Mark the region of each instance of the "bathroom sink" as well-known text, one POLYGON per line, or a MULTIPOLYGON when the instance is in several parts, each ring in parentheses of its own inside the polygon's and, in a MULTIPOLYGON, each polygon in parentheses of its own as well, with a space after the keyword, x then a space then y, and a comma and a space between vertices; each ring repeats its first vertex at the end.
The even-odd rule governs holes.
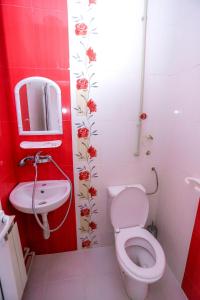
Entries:
MULTIPOLYGON (((44 181, 37 181, 36 185, 35 200, 35 209, 38 214, 44 214, 54 210, 58 208, 68 200, 70 193, 70 183, 66 180, 46 180, 44 181)), ((14 207, 18 210, 22 212, 31 214, 33 213, 32 208, 32 194, 34 182, 22 182, 17 185, 12 191, 10 195, 10 201, 14 207)))

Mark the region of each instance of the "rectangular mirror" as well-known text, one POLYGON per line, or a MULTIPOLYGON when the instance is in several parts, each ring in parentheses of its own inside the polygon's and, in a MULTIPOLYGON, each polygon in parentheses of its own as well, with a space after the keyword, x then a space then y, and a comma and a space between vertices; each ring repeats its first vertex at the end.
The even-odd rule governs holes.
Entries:
POLYGON ((62 134, 62 116, 61 95, 61 91, 59 86, 53 81, 47 78, 41 77, 29 77, 24 79, 17 83, 15 87, 15 95, 17 114, 19 135, 39 135, 62 134))

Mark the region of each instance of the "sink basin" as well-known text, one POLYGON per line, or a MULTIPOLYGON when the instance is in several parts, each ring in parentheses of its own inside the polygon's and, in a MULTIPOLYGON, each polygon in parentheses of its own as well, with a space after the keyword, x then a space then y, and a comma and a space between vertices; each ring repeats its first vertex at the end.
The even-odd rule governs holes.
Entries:
MULTIPOLYGON (((45 214, 58 208, 68 200, 70 192, 70 183, 66 180, 47 180, 43 181, 37 181, 36 187, 35 200, 35 209, 38 214, 45 214)), ((22 212, 31 214, 33 213, 32 208, 32 196, 33 186, 34 182, 22 182, 17 185, 13 190, 10 195, 10 201, 14 207, 18 210, 22 212)))

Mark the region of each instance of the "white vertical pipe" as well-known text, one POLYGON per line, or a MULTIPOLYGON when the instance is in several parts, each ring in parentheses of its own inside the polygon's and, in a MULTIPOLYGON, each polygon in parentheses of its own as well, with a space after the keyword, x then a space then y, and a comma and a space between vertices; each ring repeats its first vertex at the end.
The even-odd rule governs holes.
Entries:
POLYGON ((142 50, 141 69, 141 76, 140 95, 140 104, 138 120, 137 129, 138 127, 136 150, 134 154, 135 156, 139 156, 140 154, 140 147, 141 137, 142 125, 142 121, 140 118, 140 116, 143 112, 144 94, 144 90, 145 74, 146 56, 146 42, 147 24, 147 18, 148 4, 148 0, 144 0, 144 13, 142 18, 143 26, 143 46, 142 50))

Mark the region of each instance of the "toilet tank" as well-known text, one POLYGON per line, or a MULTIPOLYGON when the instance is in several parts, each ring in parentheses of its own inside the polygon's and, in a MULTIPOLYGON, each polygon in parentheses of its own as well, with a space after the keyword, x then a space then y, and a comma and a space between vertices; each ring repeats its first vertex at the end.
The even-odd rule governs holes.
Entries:
POLYGON ((108 187, 108 195, 111 201, 113 200, 113 198, 117 196, 120 192, 128 187, 135 187, 141 189, 145 194, 146 192, 146 190, 143 185, 139 184, 131 184, 129 185, 124 185, 116 186, 112 186, 108 187))

